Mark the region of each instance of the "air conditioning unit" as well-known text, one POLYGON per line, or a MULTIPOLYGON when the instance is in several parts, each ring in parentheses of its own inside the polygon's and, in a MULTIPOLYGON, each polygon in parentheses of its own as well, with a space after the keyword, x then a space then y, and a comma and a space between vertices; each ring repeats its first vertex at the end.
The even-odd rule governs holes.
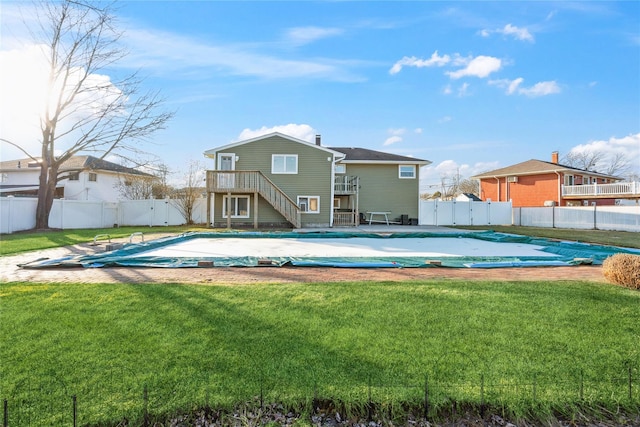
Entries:
POLYGON ((518 176, 510 176, 508 177, 507 178, 507 182, 513 183, 517 183, 518 181, 518 176))

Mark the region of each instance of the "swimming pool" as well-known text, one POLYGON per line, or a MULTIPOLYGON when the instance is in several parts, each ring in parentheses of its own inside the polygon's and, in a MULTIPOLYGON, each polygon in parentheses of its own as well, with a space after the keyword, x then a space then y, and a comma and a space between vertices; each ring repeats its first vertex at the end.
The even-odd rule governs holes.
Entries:
POLYGON ((600 264, 606 257, 619 252, 640 253, 640 251, 537 238, 485 231, 481 232, 360 233, 324 232, 203 232, 188 233, 151 241, 125 245, 120 249, 99 254, 77 256, 31 263, 26 268, 65 267, 74 266, 92 268, 115 266, 180 268, 187 267, 221 267, 290 266, 307 267, 311 266, 390 268, 423 267, 488 268, 523 266, 565 266, 585 264, 600 264))

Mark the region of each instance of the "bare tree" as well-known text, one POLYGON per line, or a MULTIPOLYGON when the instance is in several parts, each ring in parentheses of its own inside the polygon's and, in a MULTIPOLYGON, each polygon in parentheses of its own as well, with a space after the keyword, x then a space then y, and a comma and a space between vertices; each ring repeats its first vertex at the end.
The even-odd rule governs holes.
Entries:
POLYGON ((572 151, 563 157, 562 162, 564 165, 588 171, 603 173, 609 175, 621 175, 628 172, 630 164, 624 154, 620 153, 609 156, 604 151, 585 150, 587 151, 576 152, 572 151))
POLYGON ((184 187, 180 189, 176 189, 173 196, 177 207, 185 219, 186 223, 190 225, 194 223, 193 216, 195 204, 197 199, 200 198, 203 192, 203 186, 205 170, 204 165, 200 162, 192 160, 189 164, 184 176, 184 187))
POLYGON ((48 221, 57 183, 69 176, 70 171, 59 171, 61 164, 76 154, 91 152, 101 159, 108 155, 132 158, 142 153, 135 143, 145 139, 157 130, 163 129, 174 113, 160 111, 161 100, 157 93, 140 93, 141 81, 134 72, 114 81, 105 81, 105 75, 109 75, 110 67, 126 56, 126 52, 119 46, 120 32, 116 30, 113 4, 103 5, 87 0, 65 0, 53 2, 45 0, 38 4, 37 15, 39 28, 32 30, 35 41, 44 46, 43 53, 46 57, 48 74, 48 84, 44 99, 33 102, 41 102, 44 108, 40 121, 41 139, 41 153, 30 153, 19 142, 2 139, 4 143, 14 146, 41 165, 39 179, 38 202, 36 212, 36 229, 48 229, 48 221))
POLYGON ((479 185, 479 181, 477 180, 467 178, 460 181, 458 188, 458 194, 465 193, 474 195, 479 196, 480 190, 479 185))
POLYGON ((153 176, 137 175, 130 175, 128 176, 121 176, 118 182, 115 186, 118 191, 120 196, 128 200, 142 200, 154 197, 154 188, 159 180, 153 176))

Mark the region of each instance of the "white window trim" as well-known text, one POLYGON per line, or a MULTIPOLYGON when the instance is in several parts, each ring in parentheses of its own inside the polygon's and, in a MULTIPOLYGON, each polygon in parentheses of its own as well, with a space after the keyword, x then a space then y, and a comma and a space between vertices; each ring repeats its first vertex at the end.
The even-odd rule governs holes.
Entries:
POLYGON ((298 168, 299 170, 298 161, 298 155, 296 154, 272 154, 271 171, 272 174, 298 174, 298 168), (275 159, 278 157, 282 157, 284 158, 284 162, 285 170, 283 171, 275 171, 274 169, 274 165, 275 159), (286 171, 287 157, 291 157, 295 158, 295 171, 286 171))
POLYGON ((416 179, 416 166, 414 165, 399 165, 398 168, 398 178, 401 179, 416 179), (402 169, 403 167, 408 168, 412 168, 412 176, 402 176, 402 169))
POLYGON ((336 164, 335 167, 335 173, 338 174, 346 174, 346 164, 336 164))
MULTIPOLYGON (((251 203, 250 196, 239 195, 237 196, 231 196, 232 199, 236 199, 236 206, 232 209, 232 213, 231 218, 250 218, 250 213, 251 203), (242 198, 247 200, 247 215, 237 215, 233 214, 233 211, 237 211, 237 200, 242 198)), ((227 205, 229 196, 225 195, 224 194, 222 204, 222 218, 227 219, 227 205)))
POLYGON ((217 160, 217 170, 221 170, 222 158, 223 157, 231 157, 232 164, 231 166, 231 170, 235 170, 236 154, 234 153, 218 153, 217 160))
POLYGON ((319 214, 320 212, 320 196, 315 196, 299 195, 301 196, 297 196, 297 203, 299 207, 300 205, 300 200, 301 198, 312 199, 317 199, 317 210, 313 211, 308 210, 306 211, 301 211, 301 213, 306 214, 319 214))

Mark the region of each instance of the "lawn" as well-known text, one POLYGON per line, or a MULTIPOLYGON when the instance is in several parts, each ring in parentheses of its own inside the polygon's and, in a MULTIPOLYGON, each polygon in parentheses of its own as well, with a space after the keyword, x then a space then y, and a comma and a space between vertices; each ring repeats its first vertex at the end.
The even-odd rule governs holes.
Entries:
POLYGON ((248 285, 62 284, 9 283, 0 285, 0 361, 0 399, 7 399, 9 425, 72 425, 72 397, 76 396, 78 424, 116 425, 121 419, 140 420, 145 412, 162 416, 202 405, 223 408, 261 397, 263 402, 283 402, 303 412, 314 397, 337 402, 356 412, 370 400, 399 416, 401 404, 422 409, 426 396, 431 417, 454 401, 479 406, 483 403, 520 417, 541 417, 555 410, 567 414, 587 408, 635 411, 640 407, 640 327, 640 292, 610 285, 584 282, 505 282, 428 281, 401 283, 337 283, 248 285))
POLYGON ((203 226, 169 226, 167 227, 127 227, 96 229, 54 230, 40 231, 28 231, 10 234, 4 234, 0 236, 0 256, 29 251, 93 242, 94 238, 99 235, 103 235, 100 241, 104 243, 104 234, 114 239, 128 237, 134 233, 141 232, 146 236, 151 236, 158 233, 173 233, 178 234, 190 231, 211 231, 203 226))

